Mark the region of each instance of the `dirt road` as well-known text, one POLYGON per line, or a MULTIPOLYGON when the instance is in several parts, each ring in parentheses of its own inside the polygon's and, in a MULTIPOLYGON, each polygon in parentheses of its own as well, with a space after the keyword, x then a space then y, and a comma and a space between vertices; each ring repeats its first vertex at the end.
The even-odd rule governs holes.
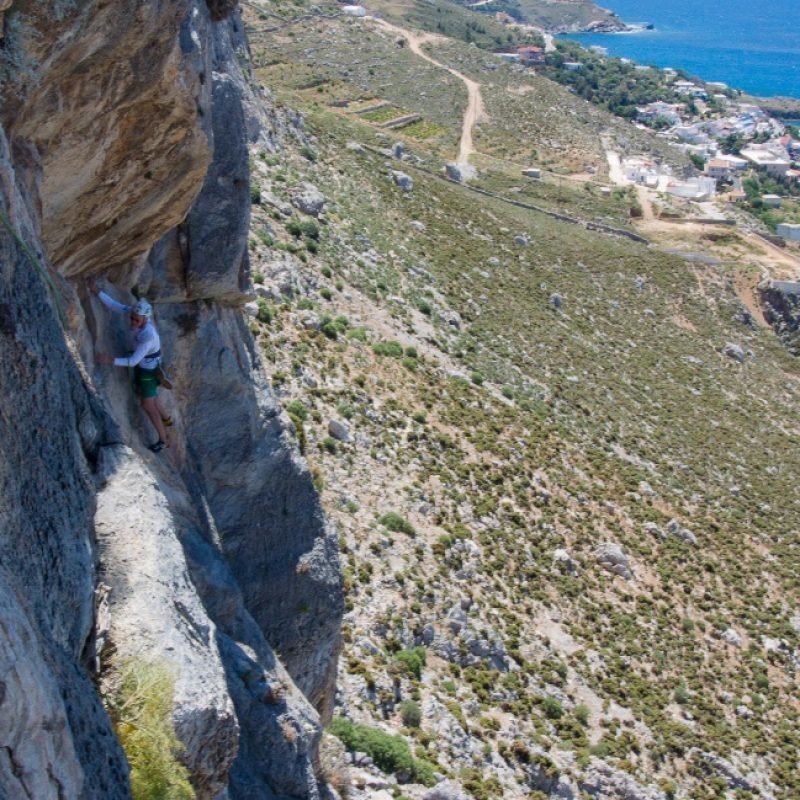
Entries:
POLYGON ((479 84, 457 71, 437 61, 425 53, 422 49, 422 44, 448 41, 446 38, 433 34, 420 33, 404 29, 383 20, 376 20, 377 24, 386 29, 405 38, 411 51, 421 58, 438 67, 447 71, 465 84, 468 94, 468 102, 464 113, 458 155, 456 161, 461 166, 469 166, 469 159, 474 150, 472 136, 472 130, 475 124, 486 118, 479 84))

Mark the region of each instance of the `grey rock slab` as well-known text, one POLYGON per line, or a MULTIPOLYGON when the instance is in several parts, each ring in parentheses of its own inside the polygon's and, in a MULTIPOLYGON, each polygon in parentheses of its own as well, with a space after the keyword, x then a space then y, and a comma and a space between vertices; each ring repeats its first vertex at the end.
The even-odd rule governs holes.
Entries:
POLYGON ((724 355, 739 363, 744 363, 746 356, 744 349, 739 345, 734 343, 726 343, 723 349, 724 355))
POLYGON ((168 499, 143 461, 128 447, 105 448, 100 467, 105 480, 97 498, 95 524, 105 581, 111 588, 109 599, 111 622, 108 635, 115 652, 115 664, 132 658, 164 664, 175 676, 173 717, 196 788, 202 787, 205 796, 214 797, 225 785, 238 747, 238 726, 216 643, 216 628, 208 616, 190 578, 168 499))
POLYGON ((315 185, 306 182, 294 187, 290 190, 291 202, 301 212, 311 216, 318 217, 324 210, 327 203, 327 199, 315 185))
POLYGON ((9 589, 4 572, 0 575, 0 708, 0 797, 51 800, 81 796, 86 778, 76 752, 56 673, 49 668, 38 636, 14 592, 9 589))
POLYGON ((447 178, 453 181, 458 182, 462 182, 463 177, 461 169, 458 164, 452 163, 448 163, 445 167, 445 171, 447 178))
POLYGON ((349 427, 347 423, 337 420, 330 420, 328 424, 328 432, 333 438, 346 443, 350 441, 351 439, 349 427))
POLYGON ((628 773, 615 769, 608 764, 592 756, 589 767, 578 777, 578 785, 581 791, 586 793, 590 797, 605 800, 666 800, 666 795, 662 790, 654 786, 640 784, 628 773))
POLYGON ((466 792, 460 785, 450 780, 445 780, 438 784, 432 789, 424 795, 423 800, 470 800, 470 796, 466 792))
POLYGON ((595 557, 598 564, 609 571, 628 579, 633 577, 628 558, 619 545, 614 543, 603 543, 595 550, 595 557))
POLYGON ((407 174, 401 171, 393 170, 391 174, 395 184, 402 190, 409 193, 413 188, 413 179, 407 174))
POLYGON ((189 297, 239 299, 249 287, 249 260, 247 244, 251 208, 248 151, 244 133, 243 91, 237 78, 214 70, 212 79, 213 127, 213 158, 200 193, 186 221, 189 247, 189 266, 186 283, 189 297))

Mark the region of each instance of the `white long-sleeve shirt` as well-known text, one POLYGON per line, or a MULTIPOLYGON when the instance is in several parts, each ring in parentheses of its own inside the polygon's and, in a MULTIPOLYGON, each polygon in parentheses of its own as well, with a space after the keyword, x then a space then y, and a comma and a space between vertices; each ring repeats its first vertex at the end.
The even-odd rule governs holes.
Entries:
MULTIPOLYGON (((118 357, 114 359, 114 365, 122 367, 133 367, 138 365, 144 369, 155 369, 161 361, 160 350, 160 338, 156 329, 149 319, 141 329, 130 328, 129 334, 134 349, 132 355, 125 357, 118 357)), ((96 296, 107 308, 119 313, 128 313, 132 310, 132 306, 120 303, 101 290, 96 296)))

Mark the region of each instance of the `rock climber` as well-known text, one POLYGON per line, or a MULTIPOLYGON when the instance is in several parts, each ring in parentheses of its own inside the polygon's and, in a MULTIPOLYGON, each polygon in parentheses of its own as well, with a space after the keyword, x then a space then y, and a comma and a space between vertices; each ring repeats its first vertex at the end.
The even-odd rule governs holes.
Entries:
POLYGON ((132 305, 121 304, 99 288, 95 282, 91 282, 88 287, 106 307, 117 313, 130 313, 130 325, 129 336, 133 351, 128 357, 115 357, 102 353, 96 354, 96 362, 100 364, 134 368, 134 384, 140 397, 141 405, 156 431, 159 439, 148 448, 154 452, 160 452, 167 444, 166 426, 171 424, 171 419, 164 410, 158 397, 158 384, 157 370, 161 362, 160 337, 152 321, 152 306, 145 299, 139 299, 132 305))

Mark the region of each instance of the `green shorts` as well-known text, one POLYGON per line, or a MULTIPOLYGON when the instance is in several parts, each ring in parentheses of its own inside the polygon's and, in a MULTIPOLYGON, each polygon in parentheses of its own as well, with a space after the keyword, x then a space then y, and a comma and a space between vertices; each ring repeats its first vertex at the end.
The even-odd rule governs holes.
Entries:
POLYGON ((134 383, 137 393, 143 398, 151 398, 157 396, 159 382, 157 378, 155 369, 151 370, 145 369, 137 365, 134 369, 134 383))

